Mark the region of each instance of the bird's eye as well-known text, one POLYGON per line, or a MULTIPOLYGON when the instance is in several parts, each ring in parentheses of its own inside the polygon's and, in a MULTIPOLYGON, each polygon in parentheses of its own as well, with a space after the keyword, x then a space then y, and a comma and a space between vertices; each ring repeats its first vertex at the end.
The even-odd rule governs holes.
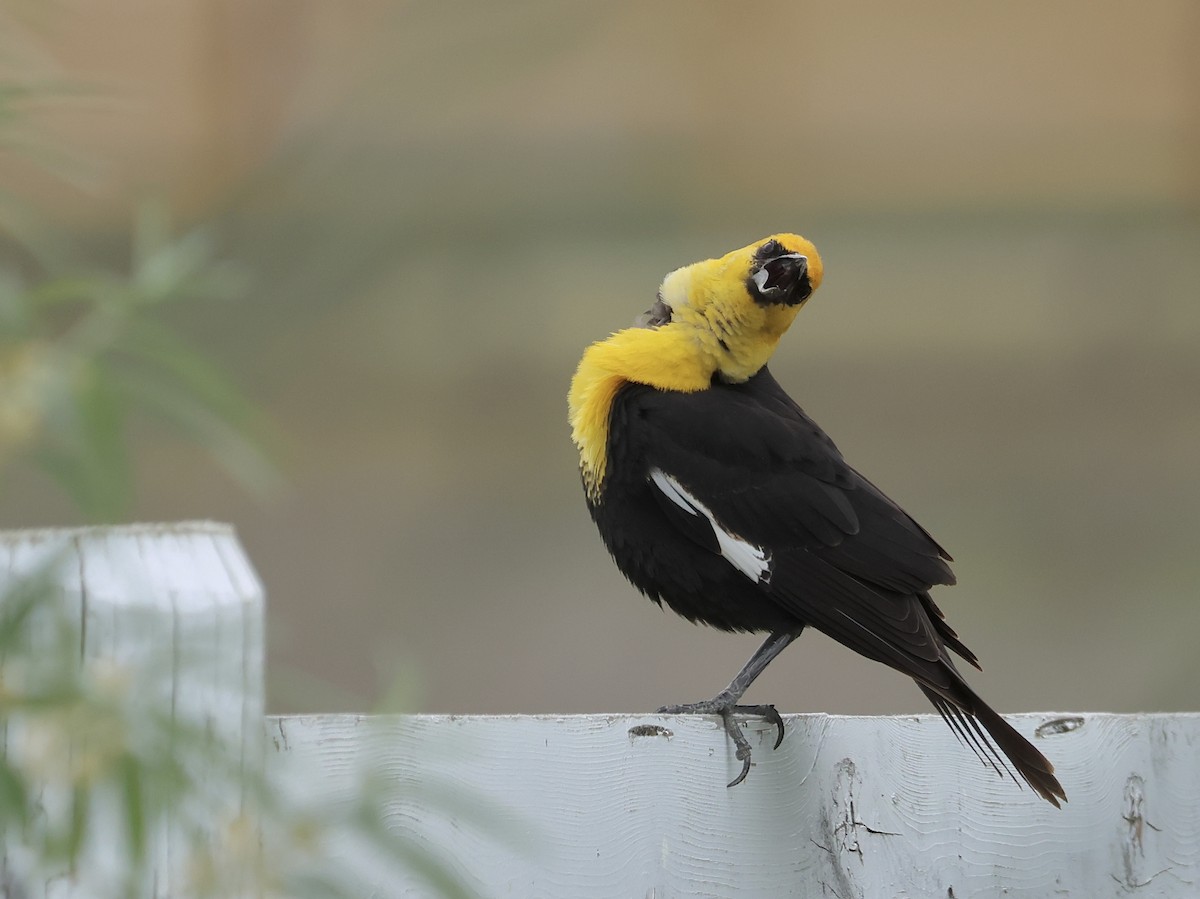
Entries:
POLYGON ((775 239, 770 239, 765 243, 756 251, 755 256, 756 260, 761 261, 770 259, 774 257, 786 255, 789 251, 775 239))

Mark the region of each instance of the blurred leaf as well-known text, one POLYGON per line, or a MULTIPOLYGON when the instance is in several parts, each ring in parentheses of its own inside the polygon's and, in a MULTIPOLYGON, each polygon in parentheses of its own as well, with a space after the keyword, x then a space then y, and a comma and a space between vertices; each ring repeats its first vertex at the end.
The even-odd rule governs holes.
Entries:
POLYGON ((153 303, 185 296, 192 281, 200 274, 211 255, 211 245, 204 232, 196 230, 172 242, 156 241, 152 251, 137 252, 138 243, 135 239, 135 256, 132 272, 131 285, 140 301, 153 303))
POLYGON ((168 328, 146 318, 139 318, 130 323, 127 337, 122 346, 123 351, 147 363, 161 374, 171 375, 195 403, 206 408, 231 425, 240 428, 245 428, 262 417, 261 412, 243 396, 232 380, 204 355, 194 350, 168 328))
POLYGON ((192 392, 161 378, 153 380, 130 372, 118 372, 117 376, 125 392, 143 411, 154 412, 177 427, 215 458, 227 472, 245 488, 262 497, 273 495, 280 488, 281 480, 274 467, 261 449, 235 423, 228 421, 217 411, 201 402, 192 392))
POLYGON ((214 261, 214 242, 207 228, 197 227, 179 237, 171 237, 169 218, 164 204, 160 200, 142 203, 136 220, 131 251, 131 274, 130 285, 140 303, 148 304, 200 297, 211 299, 227 299, 244 292, 245 280, 239 268, 229 263, 214 261))
MULTIPOLYGON (((35 264, 45 271, 51 271, 64 264, 76 254, 70 240, 60 231, 45 224, 27 204, 0 188, 0 231, 10 243, 9 252, 10 257, 18 251, 31 263, 35 264)), ((11 258, 7 262, 13 264, 11 258)))
MULTIPOLYGON (((0 597, 0 660, 23 645, 26 640, 30 617, 37 607, 47 605, 54 595, 53 577, 60 565, 62 553, 54 553, 33 572, 23 577, 11 580, 0 597)), ((0 691, 6 703, 14 698, 6 691, 0 691)), ((4 680, 0 680, 1 688, 4 680)))
POLYGON ((411 660, 398 658, 393 655, 386 658, 377 659, 375 667, 381 676, 380 681, 383 687, 371 710, 375 714, 397 714, 407 712, 420 707, 419 699, 423 698, 424 691, 421 679, 421 668, 411 660))
POLYGON ((15 338, 28 336, 32 319, 29 294, 15 272, 8 270, 0 270, 0 345, 11 343, 15 338))
POLYGON ((306 873, 289 877, 287 884, 287 895, 296 899, 353 899, 365 895, 366 885, 348 883, 348 878, 344 875, 326 875, 318 873, 306 873))
POLYGON ((86 786, 76 786, 72 791, 70 824, 64 847, 66 858, 72 866, 80 856, 80 851, 86 838, 92 794, 86 786))
POLYGON ((28 291, 29 305, 35 309, 41 309, 62 304, 96 305, 105 305, 115 291, 115 285, 111 284, 106 276, 92 275, 90 276, 72 276, 53 278, 41 282, 28 291))
POLYGON ((98 493, 111 508, 119 507, 131 493, 132 477, 130 462, 123 435, 124 411, 121 399, 102 370, 96 367, 91 373, 84 387, 77 395, 77 405, 81 430, 80 438, 92 461, 89 466, 95 477, 103 482, 103 488, 98 493))
POLYGON ((145 860, 147 847, 147 836, 144 799, 142 788, 142 771, 138 760, 132 753, 123 753, 117 765, 117 771, 120 782, 129 850, 132 864, 139 868, 145 860))
POLYGON ((20 775, 9 763, 8 758, 0 757, 0 826, 6 827, 11 826, 24 827, 28 820, 28 795, 24 779, 20 775))
MULTIPOLYGON (((11 579, 0 593, 0 727, 9 734, 8 752, 0 758, 0 825, 21 850, 22 867, 6 869, 0 892, 9 896, 59 877, 78 863, 81 877, 95 876, 90 864, 98 848, 122 853, 103 866, 115 879, 107 886, 87 882, 97 899, 127 899, 144 895, 163 821, 171 821, 171 847, 193 861, 188 887, 177 895, 193 897, 247 895, 353 899, 366 894, 377 874, 413 873, 429 885, 427 895, 467 899, 471 893, 457 875, 452 861, 425 847, 408 828, 393 829, 387 813, 400 796, 394 781, 366 776, 355 800, 329 803, 288 795, 274 782, 253 753, 249 762, 240 743, 226 743, 213 734, 210 721, 181 714, 164 695, 148 704, 145 685, 169 677, 186 677, 187 656, 171 652, 143 657, 126 681, 98 678, 95 662, 80 661, 81 634, 76 610, 68 614, 61 601, 57 553, 27 578, 11 579), (367 849, 370 871, 340 856, 346 844, 367 849), (226 822, 229 797, 241 797, 239 818, 226 822)), ((432 805, 423 794, 416 804, 423 814, 444 814, 469 824, 477 821, 475 814, 432 805)))
POLYGON ((14 358, 45 362, 40 369, 29 368, 28 389, 8 398, 2 462, 22 451, 54 479, 90 521, 123 518, 132 502, 134 477, 123 434, 129 411, 153 413, 177 428, 216 459, 241 485, 264 497, 279 487, 278 474, 250 432, 262 416, 217 366, 148 314, 156 304, 188 297, 212 299, 236 295, 246 281, 236 266, 212 261, 213 243, 202 228, 173 239, 163 206, 150 203, 139 216, 132 249, 133 271, 127 278, 112 273, 48 275, 25 289, 19 280, 0 281, 0 343, 16 346, 14 358), (20 354, 27 347, 38 347, 40 356, 20 354))
POLYGON ((45 713, 68 710, 82 701, 78 685, 65 677, 61 682, 50 684, 41 682, 15 696, 9 697, 3 705, 3 711, 14 713, 45 713))
MULTIPOLYGON (((235 882, 240 896, 252 867, 251 894, 266 895, 268 884, 323 899, 363 894, 362 874, 327 853, 331 834, 371 840, 393 865, 410 866, 446 896, 467 896, 448 865, 384 825, 382 808, 370 795, 349 808, 304 808, 298 813, 312 828, 298 832, 296 810, 281 802, 265 772, 246 759, 243 745, 223 745, 211 733, 211 723, 176 718, 177 709, 156 707, 144 685, 185 674, 189 661, 165 645, 163 656, 99 677, 100 663, 83 655, 84 638, 76 608, 65 609, 56 556, 30 578, 7 579, 0 594, 0 730, 7 738, 0 757, 0 831, 33 860, 34 871, 22 872, 2 864, 0 894, 14 896, 39 893, 98 846, 110 847, 108 828, 123 836, 120 880, 94 895, 126 898, 141 895, 161 823, 170 816, 174 847, 209 860, 216 884, 235 882), (276 852, 247 869, 225 865, 245 848, 215 845, 219 796, 242 796, 250 842, 269 832, 276 852)), ((0 190, 0 233, 9 253, 0 282, 0 467, 18 456, 44 468, 90 520, 123 518, 131 503, 135 476, 124 432, 129 419, 147 411, 173 424, 253 491, 266 492, 279 478, 253 436, 261 415, 213 361, 150 316, 167 303, 210 302, 244 295, 248 279, 242 268, 218 258, 215 232, 204 226, 178 232, 164 203, 144 203, 133 224, 128 265, 98 270, 70 234, 9 193, 0 190)), ((84 182, 98 167, 26 129, 28 111, 56 96, 82 94, 83 90, 18 68, 21 80, 0 76, 0 148, 25 154, 35 166, 65 180, 84 182)))
POLYGON ((94 367, 79 379, 80 385, 72 396, 69 418, 61 421, 62 428, 57 445, 43 450, 39 459, 42 465, 63 487, 83 513, 92 521, 121 519, 132 500, 132 470, 123 434, 124 406, 120 396, 102 371, 94 367))

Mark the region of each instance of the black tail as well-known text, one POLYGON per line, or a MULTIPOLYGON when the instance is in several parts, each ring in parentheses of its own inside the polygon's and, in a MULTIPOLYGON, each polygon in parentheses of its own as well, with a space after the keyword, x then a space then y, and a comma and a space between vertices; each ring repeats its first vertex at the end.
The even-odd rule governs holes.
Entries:
POLYGON ((951 700, 918 681, 918 685, 959 738, 986 764, 1002 775, 1006 774, 1016 781, 1009 763, 1034 792, 1056 807, 1066 800, 1066 795, 1060 783, 1054 775, 1053 765, 1027 740, 963 683, 955 699, 951 700))

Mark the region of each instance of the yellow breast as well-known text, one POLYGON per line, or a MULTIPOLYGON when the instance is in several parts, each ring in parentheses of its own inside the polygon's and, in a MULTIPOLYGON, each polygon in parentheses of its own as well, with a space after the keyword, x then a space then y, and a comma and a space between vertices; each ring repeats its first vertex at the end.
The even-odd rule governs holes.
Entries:
POLYGON ((633 328, 617 332, 607 339, 593 344, 586 350, 573 378, 568 396, 569 416, 573 440, 580 453, 580 465, 589 498, 596 502, 605 475, 609 425, 614 397, 625 383, 639 383, 665 390, 692 392, 709 387, 716 367, 714 355, 682 330, 668 325, 656 330, 633 328))

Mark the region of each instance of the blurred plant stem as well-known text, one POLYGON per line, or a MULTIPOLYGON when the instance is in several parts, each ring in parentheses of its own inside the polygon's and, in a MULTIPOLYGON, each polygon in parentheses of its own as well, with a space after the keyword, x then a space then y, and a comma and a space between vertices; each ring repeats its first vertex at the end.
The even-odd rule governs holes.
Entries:
MULTIPOLYGON (((84 895, 128 899, 161 895, 155 880, 165 858, 172 871, 172 896, 353 897, 372 891, 365 874, 337 854, 347 842, 363 846, 378 858, 387 883, 401 871, 416 872, 434 896, 468 896, 448 864, 411 835, 387 824, 385 805, 398 803, 396 780, 365 776, 359 800, 334 804, 288 794, 267 775, 253 721, 248 745, 224 739, 210 721, 188 713, 158 686, 203 681, 188 667, 205 662, 170 649, 179 620, 169 616, 150 623, 147 658, 91 651, 78 605, 68 609, 62 585, 80 576, 58 572, 59 558, 31 577, 0 570, 0 896, 84 895)), ((209 455, 246 488, 259 493, 276 487, 279 477, 262 449, 260 414, 217 363, 171 326, 169 309, 184 303, 225 303, 224 319, 236 328, 249 280, 242 268, 222 258, 211 226, 176 229, 164 204, 144 202, 134 217, 124 260, 97 265, 54 222, 15 201, 0 185, 0 500, 6 479, 30 465, 46 471, 89 521, 122 519, 134 504, 135 460, 126 435, 138 417, 160 418, 209 455)), ((33 78, 3 75, 10 36, 3 33, 5 0, 0 0, 0 153, 14 150, 55 175, 64 157, 16 134, 40 96, 33 78)), ((137 572, 121 569, 120 599, 138 606, 137 572)))
MULTIPOLYGON (((189 666, 196 666, 198 682, 213 684, 210 660, 170 650, 172 640, 155 636, 176 626, 146 602, 142 617, 124 612, 125 638, 142 634, 145 650, 117 655, 79 654, 84 642, 78 608, 64 601, 61 552, 24 577, 7 571, 0 580, 0 897, 31 897, 54 894, 63 882, 98 899, 138 899, 161 895, 156 877, 168 877, 171 895, 187 899, 225 899, 232 896, 331 898, 364 896, 373 889, 361 870, 341 856, 347 845, 361 846, 379 858, 379 872, 407 881, 407 872, 420 876, 433 895, 465 899, 469 894, 445 859, 404 832, 386 827, 387 809, 406 806, 395 781, 364 771, 359 800, 334 804, 272 780, 253 739, 245 746, 224 725, 207 719, 210 709, 178 702, 158 685, 187 682, 189 666)), ((442 802, 459 819, 488 827, 485 812, 458 809, 442 802)), ((123 586, 136 602, 136 572, 123 586)), ((224 672, 235 683, 241 672, 224 672)))
MULTIPOLYGON (((263 451, 262 417, 215 361, 193 347, 167 323, 166 308, 183 303, 226 303, 231 321, 249 283, 245 272, 219 255, 211 227, 203 225, 177 231, 163 202, 144 202, 134 216, 126 261, 96 266, 63 228, 17 200, 0 184, 0 495, 14 468, 34 465, 50 475, 88 521, 126 518, 134 501, 135 481, 127 434, 132 421, 149 416, 160 419, 205 451, 246 488, 261 494, 278 486, 278 475, 263 451)), ((0 3, 0 21, 14 26, 0 43, 0 149, 59 179, 70 180, 97 162, 46 144, 38 138, 34 113, 51 99, 88 94, 87 88, 66 83, 36 46, 15 5, 0 3)))
POLYGON ((211 237, 203 227, 173 237, 161 205, 144 205, 135 224, 129 268, 123 272, 52 272, 37 264, 28 275, 12 265, 0 274, 0 467, 27 461, 46 470, 89 520, 115 520, 127 515, 135 492, 131 458, 125 436, 130 416, 149 413, 166 421, 204 449, 246 487, 257 492, 272 489, 278 479, 254 435, 259 415, 215 363, 191 347, 162 320, 159 311, 170 303, 230 301, 245 294, 246 277, 237 267, 217 259, 211 237))

